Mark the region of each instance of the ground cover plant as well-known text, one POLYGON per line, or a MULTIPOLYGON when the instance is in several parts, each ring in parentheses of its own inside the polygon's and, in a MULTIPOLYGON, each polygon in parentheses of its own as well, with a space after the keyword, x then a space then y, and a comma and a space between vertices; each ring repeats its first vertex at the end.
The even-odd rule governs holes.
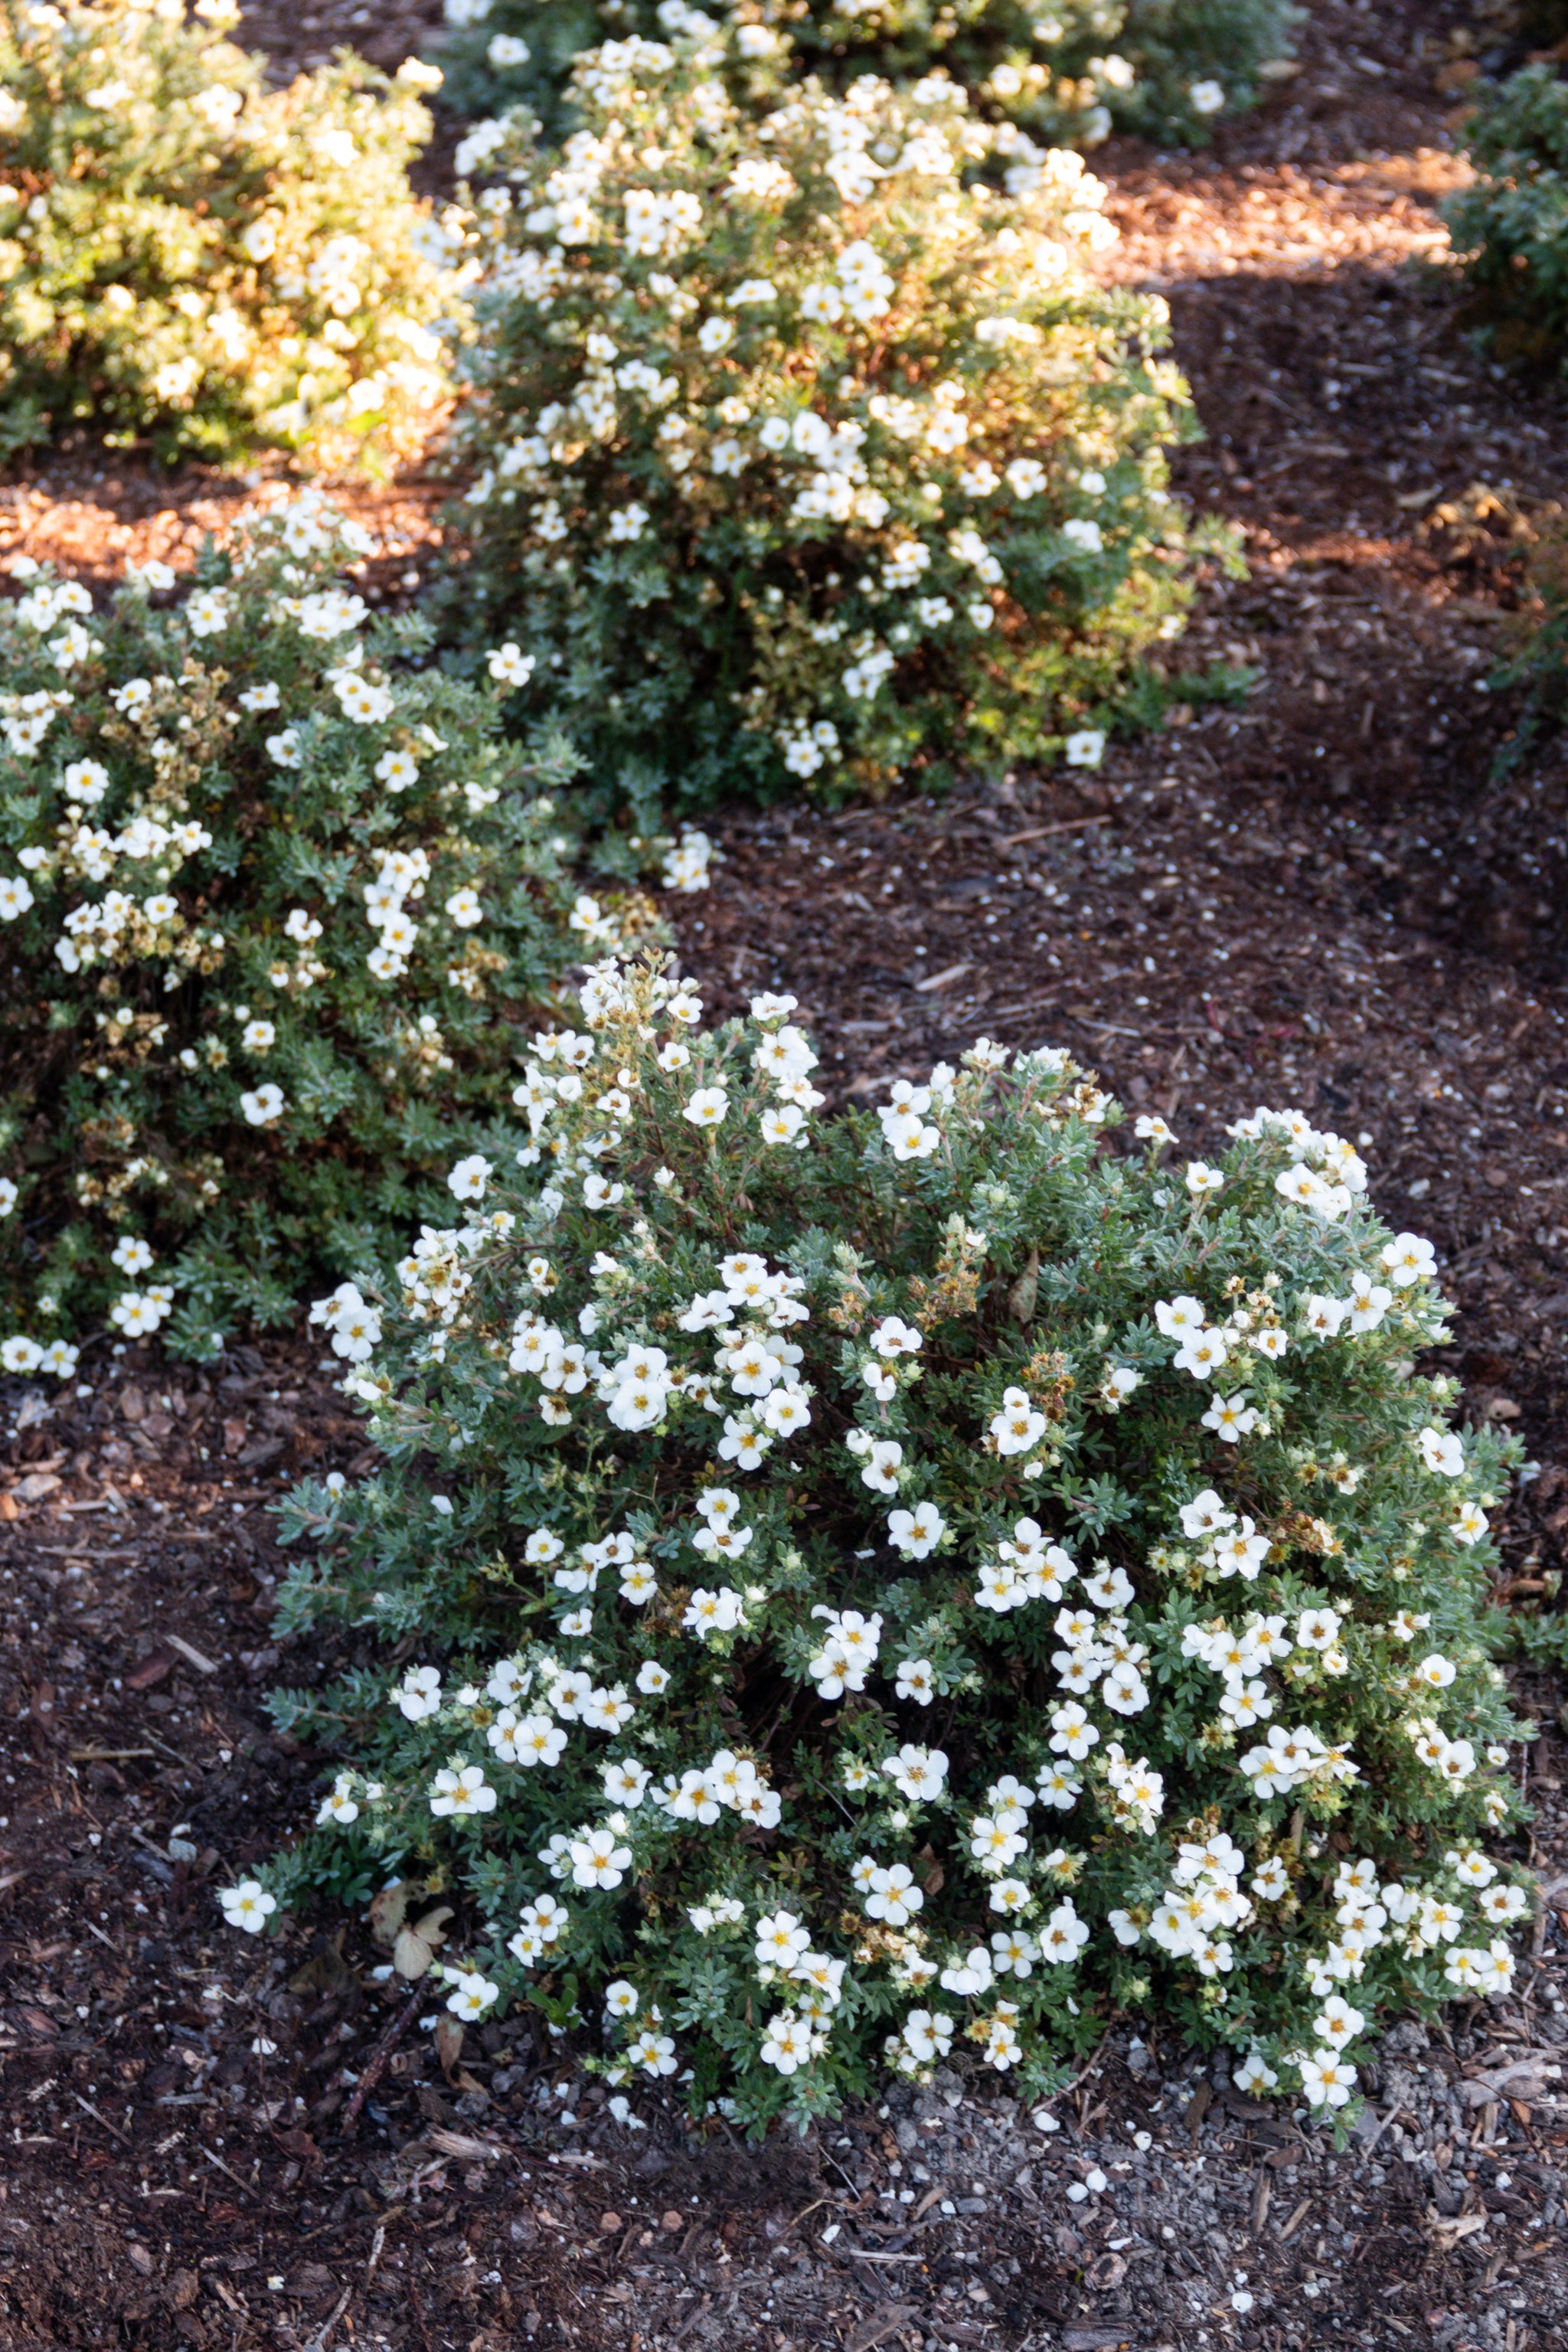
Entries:
MULTIPOLYGON (((1156 2014, 1201 2044, 1231 2044, 1244 2089, 1282 2089, 1331 2116, 1354 2095, 1357 2055, 1380 2011, 1507 1990, 1524 1886, 1484 1845, 1511 1818, 1507 1711, 1483 1617, 1489 1510, 1516 1446, 1450 1427, 1452 1383, 1414 1377, 1412 1356, 1444 1334, 1430 1244, 1376 1220, 1357 1152, 1292 1111, 1241 1118, 1218 1164, 1180 1160, 1163 1119, 1143 1115, 1128 1155, 1104 1150, 1117 1107, 1063 1052, 977 1045, 878 1107, 818 1121, 814 1054, 783 995, 707 1034, 691 983, 609 959, 582 989, 582 1029, 542 1033, 519 1088, 517 1149, 463 1156, 450 1171, 465 1223, 420 1236, 375 1315, 383 1341, 350 1376, 391 1465, 359 1490, 296 1489, 284 1523, 321 1546, 284 1591, 283 1628, 368 1627, 384 1657, 324 1691, 279 1694, 276 1718, 342 1759, 312 1832, 222 1899, 240 1928, 320 1891, 363 1902, 388 1944, 421 1890, 447 1899, 407 1925, 395 1964, 417 1978, 449 1929, 446 2004, 461 2019, 531 2003, 616 2084, 679 2075, 753 2128, 949 2059, 1047 2089, 1114 2010, 1156 2014)), ((357 1335, 367 1302, 345 1286, 314 1310, 327 1330, 357 1335)))
POLYGON ((966 0, 956 8, 908 0, 865 6, 845 0, 812 0, 799 7, 756 0, 692 11, 680 0, 573 0, 567 6, 542 5, 539 0, 446 0, 447 31, 438 52, 446 76, 445 100, 472 116, 493 117, 523 101, 555 124, 573 112, 568 77, 578 54, 630 33, 655 37, 689 27, 734 36, 728 71, 736 96, 753 100, 774 86, 786 58, 841 84, 869 71, 902 85, 941 68, 963 84, 990 110, 1058 143, 1092 146, 1116 127, 1183 146, 1206 144, 1215 120, 1253 104, 1267 68, 1285 57, 1293 9, 1280 0, 966 0))
POLYGON ((413 59, 391 80, 347 55, 281 92, 266 89, 261 63, 223 37, 239 18, 234 0, 201 0, 188 21, 180 0, 98 0, 98 5, 36 6, 11 0, 0 14, 0 456, 84 420, 126 441, 226 462, 270 444, 331 466, 392 462, 426 439, 450 394, 447 350, 437 325, 455 331, 461 304, 425 204, 414 198, 405 172, 432 127, 419 96, 440 79, 413 59))
POLYGON ((869 78, 840 100, 810 82, 757 123, 738 112, 695 47, 629 40, 580 59, 574 82, 584 124, 559 156, 531 145, 525 121, 468 142, 470 166, 507 177, 476 200, 489 259, 462 452, 475 471, 458 514, 473 548, 453 593, 455 619, 484 643, 503 625, 540 656, 520 709, 560 715, 600 784, 662 785, 688 804, 802 782, 828 793, 1030 756, 1097 763, 1108 729, 1133 706, 1141 656, 1179 635, 1202 552, 1238 562, 1228 533, 1189 523, 1166 490, 1165 447, 1194 432, 1186 385, 1161 353, 1168 324, 1160 298, 1095 286, 1082 259, 1114 237, 1100 187, 1070 151, 1042 152, 974 121, 955 84, 932 77, 904 100, 869 78), (999 153, 1010 192, 964 184, 967 169, 999 153))
POLYGON ((460 684, 428 661, 429 629, 414 616, 372 620, 342 575, 370 542, 309 496, 205 554, 186 594, 160 565, 130 578, 100 615, 85 588, 40 572, 0 610, 0 946, 10 1006, 0 1065, 0 1211, 9 1331, 0 1355, 6 1370, 73 1370, 77 1339, 102 1315, 126 1338, 163 1324, 179 1348, 208 1353, 236 1317, 288 1318, 311 1261, 351 1271, 443 1191, 452 1118, 483 1138, 527 1008, 548 1005, 552 980, 589 942, 618 937, 616 920, 564 878, 574 836, 539 768, 497 737, 500 699, 528 666, 512 645, 496 650, 480 684, 460 684))
POLYGON ((1568 335, 1568 84, 1552 62, 1528 65, 1503 82, 1484 87, 1467 125, 1467 144, 1477 178, 1445 205, 1452 242, 1473 288, 1470 315, 1490 352, 1506 365, 1562 365, 1568 335))

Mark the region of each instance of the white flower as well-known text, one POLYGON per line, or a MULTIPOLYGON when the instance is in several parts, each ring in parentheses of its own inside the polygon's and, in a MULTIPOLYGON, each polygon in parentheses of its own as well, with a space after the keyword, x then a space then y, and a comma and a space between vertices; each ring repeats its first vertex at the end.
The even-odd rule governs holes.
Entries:
POLYGON ((1030 1451, 1046 1433, 1048 1425, 1044 1414, 1034 1408, 1026 1391, 1014 1386, 1004 1391, 1001 1411, 990 1420, 989 1428, 998 1455, 1008 1456, 1030 1451))
POLYGON ((473 2021, 484 2016, 500 1998, 500 1986, 487 1980, 479 1971, 448 1970, 447 1979, 452 1989, 445 2005, 448 2012, 465 2021, 473 2021))
POLYGON ((865 1909, 870 1917, 882 1920, 889 1927, 904 1926, 923 1906, 924 1896, 907 1865, 900 1864, 888 1868, 873 1865, 869 1877, 869 1890, 865 1896, 865 1909))
POLYGON ((637 2034, 627 2047, 626 2054, 629 2062, 656 2078, 675 2074, 678 2064, 673 2039, 647 2028, 637 2034))
POLYGON ((494 1171, 493 1164, 482 1155, 476 1153, 466 1157, 456 1164, 448 1173, 448 1188, 458 1200, 478 1201, 484 1198, 489 1180, 494 1171))
POLYGON ((1322 2048, 1298 2060, 1304 2095, 1310 2106, 1339 2107, 1348 2103, 1355 2088, 1358 2078, 1358 2069, 1342 2059, 1333 2048, 1322 2048))
POLYGON ((444 1768, 437 1772, 429 1795, 429 1810, 434 1817, 465 1819, 496 1809, 497 1791, 486 1783, 482 1766, 467 1766, 455 1769, 444 1768))
POLYGON ((889 1515, 888 1524, 890 1541, 907 1559, 922 1559, 929 1556, 946 1531, 946 1526, 937 1507, 931 1503, 922 1502, 912 1511, 899 1508, 889 1515))
POLYGON ((1259 1425, 1260 1414, 1248 1404, 1247 1391, 1242 1391, 1228 1398, 1216 1394, 1202 1417, 1202 1425, 1215 1433, 1225 1442, 1235 1444, 1245 1435, 1250 1434, 1259 1425))
POLYGON ((761 2060, 787 2078, 809 2063, 812 2053, 812 2035, 807 2022, 793 2010, 776 2013, 768 2022, 760 2052, 761 2060))
POLYGON ((1205 117, 1222 110, 1226 103, 1226 94, 1223 85, 1216 80, 1210 79, 1193 83, 1188 91, 1189 101, 1196 113, 1205 117))
POLYGON ((241 1092, 240 1106, 247 1122, 254 1126, 266 1127, 275 1124, 283 1115, 287 1106, 281 1088, 274 1083, 268 1082, 255 1089, 241 1092))
POLYGON ((1436 1474, 1450 1477, 1462 1476, 1466 1466, 1463 1447, 1459 1437, 1452 1432, 1441 1432, 1428 1424, 1417 1433, 1416 1444, 1426 1468, 1436 1474))
POLYGON ((607 1827, 592 1830, 568 1841, 573 1884, 584 1888, 612 1889, 620 1885, 632 1861, 631 1849, 618 1843, 614 1830, 607 1827))
POLYGON ((722 1122, 728 1109, 728 1097, 722 1087, 699 1088, 689 1097, 682 1109, 683 1118, 698 1128, 715 1128, 722 1122))
POLYGON ((1468 1547, 1472 1546, 1480 1540, 1488 1532, 1489 1523, 1483 1511, 1474 1502, 1467 1502, 1460 1508, 1454 1521, 1450 1523, 1450 1530, 1458 1541, 1468 1547))
POLYGON ((755 1931, 754 1949, 757 1961, 787 1972, 810 1948, 811 1936, 797 1916, 781 1908, 775 1913, 764 1915, 758 1919, 755 1931))
POLYGON ((1436 1270, 1436 1254, 1431 1241, 1409 1233, 1402 1233, 1384 1247, 1380 1255, 1382 1264, 1388 1269, 1390 1281, 1397 1288, 1408 1287, 1421 1281, 1433 1279, 1436 1270))
POLYGON ((911 1802, 938 1798, 945 1784, 950 1760, 942 1749, 931 1750, 906 1742, 896 1755, 884 1759, 881 1769, 911 1802))
POLYGON ((252 1934, 261 1933, 268 1918, 278 1909, 277 1899, 264 1889, 257 1880, 249 1879, 219 1892, 217 1897, 228 1925, 252 1934))
POLYGON ((1105 730, 1098 729, 1081 729, 1068 735, 1064 743, 1064 753, 1068 766, 1080 768, 1095 768, 1101 764, 1108 739, 1105 730))
POLYGON ((1089 1930, 1086 1923, 1079 1919, 1069 1898, 1055 1908, 1039 1932, 1040 1957, 1043 1961, 1057 1964, 1073 1964, 1089 1940, 1089 1930))
POLYGON ((1189 1372, 1194 1379, 1208 1380, 1223 1368, 1227 1360, 1227 1349, 1224 1339, 1217 1329, 1191 1333, 1183 1343, 1173 1360, 1174 1368, 1189 1372))

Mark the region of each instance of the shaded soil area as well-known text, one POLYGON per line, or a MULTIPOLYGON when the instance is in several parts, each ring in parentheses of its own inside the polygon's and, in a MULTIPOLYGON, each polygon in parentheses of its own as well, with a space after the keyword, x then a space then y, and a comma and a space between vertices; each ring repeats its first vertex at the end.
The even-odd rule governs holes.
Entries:
MULTIPOLYGON (((1346 2150, 1153 2034, 1116 2029, 1045 2128, 1006 2099, 955 2076, 753 2152, 644 2100, 619 2124, 557 2046, 509 2021, 445 2047, 378 1982, 361 1927, 252 1944, 222 1927, 213 1895, 306 1819, 322 1763, 270 1730, 262 1692, 327 1675, 334 1659, 281 1654, 268 1629, 279 1562, 267 1504, 301 1468, 367 1468, 363 1436, 310 1343, 278 1340, 198 1376, 142 1349, 86 1358, 81 1393, 0 1387, 0 2344, 9 2347, 495 2352, 533 2343, 618 2352, 989 2347, 1004 2352, 1328 2345, 1544 2352, 1568 2329, 1568 1753, 1551 1686, 1521 1685, 1542 1732, 1523 1760, 1547 1904, 1513 2000, 1385 2042, 1366 2117, 1346 2150)), ((1180 487, 1244 527, 1252 577, 1207 591, 1183 664, 1225 656, 1259 673, 1239 711, 1175 709, 1163 735, 1115 747, 1101 772, 824 816, 803 807, 724 816, 712 891, 668 908, 711 1010, 787 987, 816 1029, 836 1099, 870 1096, 988 1033, 1014 1045, 1064 1042, 1200 1154, 1257 1102, 1292 1103, 1363 1143, 1381 1207, 1437 1243, 1470 1412, 1520 1427, 1539 1466, 1507 1512, 1500 1591, 1521 1607, 1554 1606, 1568 1522, 1567 764, 1550 737, 1492 781, 1518 709, 1486 687, 1520 593, 1515 516, 1568 494, 1562 395, 1496 375, 1464 340, 1434 203, 1456 184, 1456 64, 1493 39, 1497 17, 1447 5, 1314 4, 1303 22, 1300 71, 1203 159, 1101 151, 1124 238, 1107 266, 1164 292, 1208 439, 1179 460, 1180 487)), ((57 556, 100 582, 134 556, 183 561, 255 486, 101 467, 83 443, 0 487, 0 551, 57 556)), ((347 38, 395 67, 434 10, 252 13, 245 35, 289 71, 347 38)), ((438 486, 413 481, 353 501, 393 544, 374 584, 400 596, 426 562, 438 486)))

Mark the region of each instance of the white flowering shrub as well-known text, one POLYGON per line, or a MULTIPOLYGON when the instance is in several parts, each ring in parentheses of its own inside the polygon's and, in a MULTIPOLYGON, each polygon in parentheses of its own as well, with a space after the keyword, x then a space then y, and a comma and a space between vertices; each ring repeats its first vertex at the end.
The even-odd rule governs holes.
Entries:
MULTIPOLYGON (((368 1627, 384 1657, 328 1690, 279 1696, 279 1720, 337 1748, 342 1763, 310 1834, 227 1898, 247 1926, 320 1886, 361 1895, 395 1875, 460 1905, 447 2005, 460 2015, 531 2003, 618 2084, 677 2074, 755 2126, 951 2056, 1044 2087, 1117 2010, 1146 2011, 1247 2054, 1245 2083, 1342 2106, 1378 2012, 1506 1989, 1525 1881, 1485 1848, 1511 1818, 1506 1709, 1483 1621, 1489 1527, 1510 1444, 1449 1427, 1452 1382, 1413 1377, 1411 1355, 1444 1335, 1429 1244, 1378 1223, 1356 1152, 1291 1111, 1241 1119, 1220 1164, 1183 1163, 1162 1120, 1142 1118, 1124 1157, 1106 1149, 1117 1108, 1059 1050, 1011 1056, 986 1042, 876 1108, 820 1120, 814 1054, 782 996, 706 1034, 691 983, 611 961, 589 976, 578 1028, 540 1034, 516 1093, 517 1139, 453 1167, 463 1220, 421 1234, 376 1313, 383 1340, 350 1375, 390 1465, 359 1490, 296 1489, 285 1523, 321 1540, 284 1593, 286 1628, 368 1627)), ((363 1311, 339 1297, 317 1309, 331 1328, 363 1311)))
POLYGON ((535 150, 520 122, 467 141, 468 166, 511 176, 478 198, 489 289, 462 446, 475 471, 460 511, 474 553, 452 593, 458 619, 482 643, 504 625, 541 655, 530 696, 561 719, 601 777, 658 773, 689 802, 805 779, 819 792, 1031 754, 1095 760, 1142 649, 1179 634, 1201 551, 1238 562, 1224 530, 1193 530, 1167 494, 1165 446, 1193 431, 1185 383, 1158 353, 1168 333, 1161 299, 1094 285, 1084 261, 1114 237, 1100 186, 1071 151, 1041 152, 974 121, 954 83, 933 77, 905 100, 867 78, 840 100, 811 82, 757 123, 739 114, 693 47, 628 40, 580 59, 573 82, 583 125, 558 157, 535 150), (1012 194, 965 184, 968 167, 995 157, 1000 136, 1012 194))
POLYGON ((438 51, 446 77, 445 100, 470 116, 493 117, 523 101, 553 124, 571 110, 567 82, 575 57, 604 40, 689 30, 721 48, 733 93, 753 100, 774 86, 793 50, 810 70, 841 84, 869 70, 901 85, 942 68, 970 89, 987 110, 1057 143, 1093 146, 1114 128, 1138 131, 1166 143, 1206 145, 1215 122, 1253 104, 1268 66, 1285 56, 1294 11, 1286 0, 972 0, 959 12, 924 0, 807 0, 804 6, 775 0, 716 0, 705 13, 673 0, 446 0, 447 30, 438 51))
MULTIPOLYGON (((514 645, 494 651, 483 686, 463 685, 425 660, 429 631, 415 618, 373 621, 341 573, 371 542, 309 496, 200 560, 194 592, 171 602, 174 574, 150 564, 97 613, 87 589, 25 564, 26 593, 0 604, 0 956, 10 977, 0 1052, 0 1360, 8 1370, 74 1369, 73 1332, 101 1317, 130 1338, 173 1319, 170 1337, 204 1350, 234 1316, 288 1317, 310 1264, 350 1274, 442 1197, 453 1118, 478 1143, 526 1013, 549 1006, 552 978, 590 944, 621 937, 614 919, 563 878, 571 839, 531 764, 496 737, 500 701, 528 668, 514 645)), ((702 843, 670 853, 693 887, 702 843)))
POLYGON ((440 80, 434 69, 411 60, 393 82, 349 58, 277 93, 264 88, 261 62, 223 37, 239 14, 232 0, 201 0, 188 22, 180 0, 68 0, 65 6, 17 5, 0 11, 0 455, 84 419, 126 444, 145 436, 158 451, 229 461, 263 444, 305 453, 323 466, 390 462, 426 439, 451 394, 447 345, 436 327, 460 306, 427 205, 413 197, 405 168, 431 131, 417 93, 440 80))

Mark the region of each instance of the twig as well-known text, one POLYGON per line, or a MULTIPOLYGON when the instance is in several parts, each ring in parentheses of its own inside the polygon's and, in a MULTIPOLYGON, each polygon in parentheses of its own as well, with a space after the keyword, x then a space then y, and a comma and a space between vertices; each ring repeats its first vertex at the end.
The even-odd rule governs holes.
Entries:
POLYGON ((1401 2116, 1414 2125, 1415 2119, 1408 2115, 1402 2105, 1396 2102, 1380 2120, 1376 2130, 1369 2140, 1365 2143, 1362 2151, 1363 2156, 1370 2153, 1376 2146, 1386 2130, 1401 2116))
POLYGON ((346 2308, 353 2292, 353 2282, 343 2290, 332 2310, 318 2330, 307 2347, 307 2352, 321 2352, 328 2336, 346 2308))
POLYGON ((204 2147, 199 2149, 205 2160, 221 2171, 248 2196, 255 2199, 257 2193, 252 2185, 247 2182, 222 2158, 204 2147))
POLYGON ((694 2306, 669 2339, 671 2347, 679 2344, 697 2321, 710 2308, 712 2299, 711 2294, 706 2294, 694 2306))
POLYGON ((416 1987, 368 2060, 343 2115, 341 2129, 345 2136, 357 2121, 369 2094, 379 2079, 397 2042, 428 1996, 425 1988, 416 1987))
POLYGON ((191 1665, 202 1674, 210 1675, 219 1671, 218 1664, 213 1661, 176 1633, 165 1632, 161 1637, 167 1646, 172 1648, 191 1665))
POLYGON ((117 2126, 90 2102, 79 2094, 73 2092, 72 2095, 78 2105, 127 2147, 131 2147, 132 2143, 127 2135, 117 2126))
POLYGON ((1097 814, 1029 829, 1008 836, 999 837, 997 846, 1007 846, 1074 830, 1103 825, 1113 822, 1110 814, 1097 814))

